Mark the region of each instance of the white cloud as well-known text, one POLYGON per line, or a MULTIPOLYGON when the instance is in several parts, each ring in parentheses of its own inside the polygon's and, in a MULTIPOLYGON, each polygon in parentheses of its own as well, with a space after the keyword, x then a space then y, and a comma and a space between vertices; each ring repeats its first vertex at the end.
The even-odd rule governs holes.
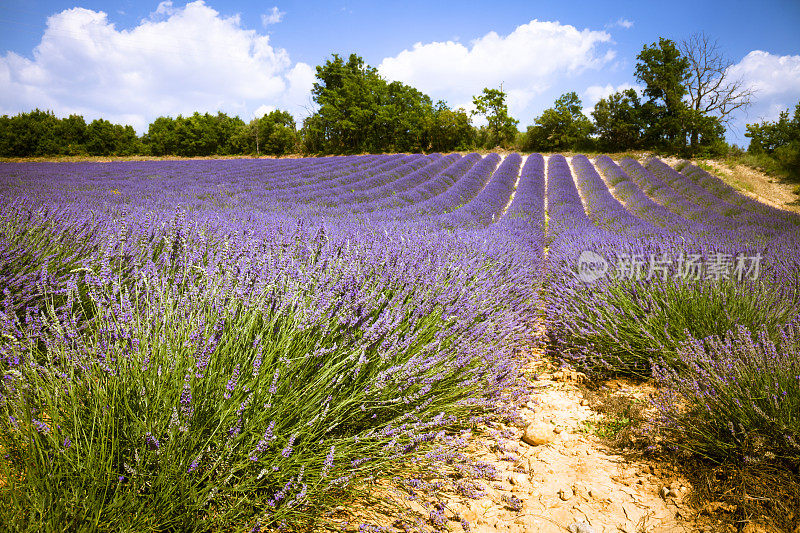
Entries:
POLYGON ((452 105, 469 107, 473 95, 479 94, 484 87, 499 87, 501 83, 509 96, 509 110, 513 117, 528 110, 534 99, 554 84, 560 77, 577 75, 589 69, 598 69, 607 64, 615 57, 615 52, 607 47, 611 42, 611 35, 604 31, 582 30, 555 22, 534 20, 518 27, 508 35, 502 36, 492 31, 466 45, 455 41, 419 43, 393 57, 385 58, 378 68, 381 74, 390 79, 407 83, 436 98, 444 98, 452 105))
POLYGON ((634 23, 631 21, 627 19, 623 18, 619 18, 616 22, 615 25, 621 27, 625 29, 629 29, 633 27, 634 23))
POLYGON ((757 50, 749 52, 739 63, 731 66, 729 74, 735 77, 742 77, 749 86, 758 91, 760 95, 768 96, 790 92, 795 93, 800 91, 800 55, 777 56, 764 51, 757 50))
POLYGON ((602 99, 607 97, 615 93, 628 89, 633 89, 641 96, 644 90, 644 86, 635 85, 628 83, 625 83, 615 86, 611 84, 601 85, 593 85, 586 88, 581 96, 584 105, 583 112, 586 116, 591 118, 591 113, 594 109, 595 105, 602 99))
POLYGON ((623 83, 614 87, 612 84, 606 84, 605 86, 595 85, 588 87, 584 91, 583 95, 584 104, 589 104, 593 107, 600 100, 613 94, 619 92, 629 89, 633 89, 641 97, 644 90, 644 86, 627 83, 623 83))
POLYGON ((750 141, 743 137, 744 124, 765 120, 776 120, 780 112, 788 109, 791 115, 800 98, 800 55, 789 55, 781 56, 755 49, 749 53, 738 63, 730 67, 728 74, 731 79, 741 79, 745 85, 755 91, 751 108, 745 112, 739 113, 733 122, 732 140, 745 145, 750 141))
POLYGON ((276 107, 271 105, 260 105, 254 112, 254 118, 260 118, 276 110, 276 107))
POLYGON ((157 116, 221 111, 246 117, 261 105, 276 106, 300 116, 313 80, 313 69, 304 63, 292 64, 287 51, 272 45, 269 36, 242 27, 238 16, 224 17, 200 0, 175 9, 170 1, 161 2, 153 13, 132 29, 117 30, 106 13, 80 8, 69 9, 50 17, 40 43, 34 50, 32 60, 11 52, 0 56, 0 112, 12 114, 37 107, 54 110, 59 116, 77 112, 89 119, 101 116, 116 122, 131 124, 140 132, 157 116))
POLYGON ((276 5, 270 11, 270 12, 261 16, 262 23, 265 27, 269 25, 278 23, 282 21, 285 14, 285 12, 280 11, 276 5))

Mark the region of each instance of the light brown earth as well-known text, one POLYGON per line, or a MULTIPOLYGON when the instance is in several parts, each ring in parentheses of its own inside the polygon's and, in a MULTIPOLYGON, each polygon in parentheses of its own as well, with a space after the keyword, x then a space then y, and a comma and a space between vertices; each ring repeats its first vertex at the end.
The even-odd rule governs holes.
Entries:
MULTIPOLYGON (((526 408, 522 409, 523 423, 516 425, 496 423, 477 428, 471 433, 467 449, 472 459, 494 465, 498 473, 494 479, 481 480, 476 484, 484 494, 474 499, 450 492, 439 496, 445 503, 445 524, 436 527, 430 517, 431 501, 424 498, 422 491, 409 500, 389 482, 377 483, 374 490, 378 497, 402 508, 401 512, 384 514, 358 504, 341 506, 328 520, 329 531, 384 531, 388 532, 419 531, 538 533, 673 533, 694 532, 735 533, 737 529, 730 519, 736 507, 725 503, 693 499, 692 488, 675 466, 652 459, 601 438, 595 433, 609 421, 592 408, 598 397, 647 403, 648 398, 657 392, 651 385, 621 380, 608 381, 593 392, 582 386, 583 376, 580 372, 556 369, 542 357, 530 369, 537 373, 526 408), (539 440, 525 438, 525 427, 532 427, 527 434, 539 440), (514 497, 521 504, 519 509, 512 508, 514 497), (468 529, 463 528, 462 519, 468 522, 468 529)), ((743 533, 780 533, 755 520, 740 525, 743 533)), ((435 477, 425 481, 436 483, 435 477)))
MULTIPOLYGON (((459 519, 468 521, 471 532, 616 533, 655 533, 703 531, 736 531, 720 524, 709 529, 695 521, 697 514, 685 502, 691 490, 688 483, 673 469, 664 465, 624 456, 624 451, 608 445, 594 431, 604 423, 604 416, 592 410, 580 384, 584 376, 576 372, 556 370, 541 358, 532 370, 541 372, 533 383, 530 400, 522 411, 524 423, 513 425, 498 423, 477 429, 471 434, 469 449, 472 458, 496 466, 496 479, 478 481, 484 496, 474 499, 451 493, 445 493, 447 524, 436 531, 464 531, 459 519), (532 446, 523 440, 526 426, 531 428, 540 443, 532 446), (522 505, 517 511, 508 503, 516 497, 522 505), (509 454, 517 460, 509 462, 509 454)), ((420 522, 414 527, 411 519, 398 520, 396 516, 376 516, 353 509, 341 508, 342 512, 332 524, 345 531, 356 531, 365 521, 388 531, 421 531, 420 522)), ((651 387, 614 379, 605 385, 602 394, 644 400, 655 391, 651 387)), ((428 519, 430 511, 418 501, 405 502, 408 508, 432 531, 433 523, 428 519)), ((706 523, 711 516, 701 516, 706 523)))
POLYGON ((795 191, 797 186, 781 182, 777 179, 745 165, 730 163, 724 163, 713 160, 705 160, 698 162, 711 168, 710 172, 741 192, 750 197, 774 207, 800 212, 800 199, 795 191))

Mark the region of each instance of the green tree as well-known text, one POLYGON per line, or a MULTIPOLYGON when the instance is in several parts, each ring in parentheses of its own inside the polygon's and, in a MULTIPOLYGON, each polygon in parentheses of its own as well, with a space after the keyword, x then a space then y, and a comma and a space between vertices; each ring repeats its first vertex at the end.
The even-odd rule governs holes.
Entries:
POLYGON ((598 141, 601 149, 612 151, 620 151, 638 147, 641 141, 643 126, 641 111, 641 103, 635 89, 625 89, 600 100, 596 105, 592 113, 595 123, 595 130, 598 135, 598 141))
POLYGON ((132 126, 115 124, 113 127, 115 143, 114 154, 122 156, 128 156, 142 153, 143 151, 141 140, 132 126))
POLYGON ((519 121, 509 116, 506 102, 507 94, 500 89, 483 88, 482 95, 473 97, 473 103, 477 109, 472 113, 485 116, 488 122, 486 147, 491 148, 499 145, 508 146, 513 143, 518 132, 517 127, 519 121))
POLYGON ((789 120, 789 111, 785 110, 779 113, 779 119, 776 121, 766 121, 746 125, 747 132, 745 136, 751 139, 749 144, 748 151, 752 153, 764 153, 771 154, 775 152, 779 147, 787 145, 794 141, 800 140, 800 102, 796 105, 793 118, 789 120))
POLYGON ((660 38, 658 42, 644 47, 637 57, 638 61, 635 71, 636 78, 645 84, 644 94, 650 99, 643 107, 642 112, 647 124, 645 133, 646 141, 650 146, 667 148, 677 151, 685 150, 688 116, 688 108, 683 99, 687 93, 686 82, 689 76, 689 63, 672 40, 660 38))
POLYGON ((367 65, 361 57, 352 53, 346 61, 335 53, 325 64, 317 67, 317 80, 312 87, 312 97, 319 107, 316 113, 304 121, 302 132, 304 147, 307 152, 347 153, 393 151, 420 151, 426 149, 430 141, 430 119, 434 111, 430 98, 414 88, 398 82, 387 83, 378 73, 376 69, 367 65))
MULTIPOLYGON (((702 151, 718 152, 726 148, 723 138, 724 130, 720 118, 711 114, 716 108, 699 105, 689 106, 696 96, 696 76, 691 69, 700 56, 684 56, 674 42, 660 37, 659 42, 644 47, 637 57, 636 77, 646 85, 644 92, 649 99, 642 107, 642 116, 646 124, 645 133, 645 146, 668 150, 672 152, 694 155, 702 151)), ((700 101, 708 96, 709 92, 703 92, 700 101)))
POLYGON ((100 156, 108 156, 115 152, 116 145, 113 124, 107 120, 103 119, 95 119, 87 126, 86 133, 86 150, 89 155, 100 156))
POLYGON ((188 157, 218 155, 225 155, 249 152, 247 143, 242 143, 241 129, 245 127, 245 123, 238 117, 231 117, 219 111, 216 115, 196 112, 186 118, 181 115, 174 119, 170 117, 159 117, 150 125, 143 141, 149 152, 154 155, 179 155, 188 157))
POLYGON ((553 108, 546 109, 541 115, 535 119, 535 124, 527 128, 527 140, 523 149, 533 151, 551 151, 580 149, 589 143, 589 137, 593 130, 592 124, 582 111, 582 103, 576 92, 570 92, 560 96, 555 102, 553 108))
POLYGON ((444 101, 438 101, 430 117, 430 122, 428 128, 430 139, 429 149, 433 151, 444 152, 459 150, 469 150, 475 145, 476 137, 475 129, 472 125, 470 117, 462 107, 451 111, 444 101))
POLYGON ((250 153, 246 150, 242 150, 238 143, 236 142, 237 136, 242 129, 247 127, 247 124, 238 116, 231 117, 219 111, 215 118, 217 124, 218 148, 217 154, 222 155, 228 155, 250 153))
POLYGON ((86 140, 85 144, 86 152, 90 155, 100 156, 119 155, 132 155, 141 152, 141 145, 139 139, 132 126, 125 126, 114 124, 109 121, 104 119, 94 119, 86 128, 86 140))
POLYGON ((315 119, 309 122, 308 127, 316 129, 311 134, 326 152, 339 153, 364 151, 371 123, 378 113, 379 97, 385 84, 375 68, 366 65, 363 59, 355 54, 351 54, 346 62, 337 54, 333 54, 332 58, 323 65, 316 68, 316 81, 312 88, 312 97, 319 106, 315 119))
POLYGON ((205 156, 216 154, 219 149, 219 138, 216 122, 213 117, 207 113, 201 115, 199 112, 194 112, 190 117, 184 117, 180 115, 175 119, 175 132, 177 143, 176 154, 186 157, 205 156))
POLYGON ((748 152, 756 154, 763 154, 769 157, 778 169, 788 173, 795 179, 800 178, 800 102, 796 105, 792 119, 790 119, 788 110, 781 112, 777 121, 766 121, 747 125, 745 136, 750 138, 748 152))
POLYGON ((282 155, 294 152, 297 141, 296 122, 290 113, 286 111, 275 110, 267 114, 256 120, 251 127, 255 129, 254 134, 257 134, 258 142, 258 152, 273 155, 282 155))
POLYGON ((148 131, 144 136, 143 141, 149 153, 156 156, 171 155, 177 153, 177 137, 175 119, 163 116, 155 119, 148 127, 148 131))
POLYGON ((428 118, 434 113, 431 98, 412 87, 395 81, 379 87, 377 114, 372 122, 367 141, 368 151, 419 152, 427 148, 429 144, 428 118))
POLYGON ((61 142, 60 153, 67 155, 76 155, 86 151, 87 128, 87 124, 82 116, 73 114, 66 118, 61 119, 56 130, 56 135, 61 142))
POLYGON ((60 153, 60 143, 57 137, 57 132, 60 120, 50 111, 35 110, 27 113, 21 113, 12 117, 5 117, 0 124, 0 147, 4 156, 20 157, 54 155, 60 153))

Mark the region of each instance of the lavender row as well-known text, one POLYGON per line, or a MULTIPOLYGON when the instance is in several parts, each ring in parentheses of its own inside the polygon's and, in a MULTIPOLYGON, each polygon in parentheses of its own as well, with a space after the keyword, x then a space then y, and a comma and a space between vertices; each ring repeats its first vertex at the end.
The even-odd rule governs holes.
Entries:
MULTIPOLYGON (((433 192, 441 191, 419 203, 414 203, 408 206, 386 213, 386 218, 407 219, 423 216, 437 215, 455 210, 467 203, 473 198, 486 186, 501 158, 496 154, 489 154, 470 166, 468 171, 461 176, 458 180, 452 183, 447 177, 431 184, 429 190, 433 192)), ((466 166, 472 161, 465 161, 466 166)), ((424 189, 416 193, 423 193, 424 189)), ((375 214, 380 217, 381 213, 375 214)))
POLYGON ((543 239, 545 223, 545 172, 544 159, 541 154, 530 154, 520 172, 519 182, 512 200, 501 220, 501 224, 508 226, 515 226, 523 222, 533 231, 540 232, 543 239))
POLYGON ((400 166, 379 172, 365 180, 355 182, 327 192, 322 197, 324 202, 337 205, 362 199, 375 189, 397 181, 411 173, 436 163, 443 158, 442 154, 435 153, 417 158, 413 156, 403 162, 400 166))
POLYGON ((800 214, 776 208, 766 204, 759 202, 740 193, 720 179, 693 164, 688 164, 681 169, 681 173, 698 185, 713 193, 719 198, 754 214, 766 223, 779 226, 782 231, 797 231, 797 226, 800 226, 800 214))
POLYGON ((584 209, 582 200, 573 180, 569 166, 564 156, 559 154, 550 156, 547 167, 548 235, 552 237, 556 237, 566 231, 578 232, 589 231, 594 227, 584 209))
POLYGON ((714 210, 703 208, 690 201, 681 194, 677 192, 665 181, 648 170, 633 159, 627 158, 620 161, 620 166, 645 193, 656 202, 665 207, 691 221, 712 226, 724 226, 734 222, 730 218, 724 217, 714 210))
POLYGON ((347 173, 333 180, 328 180, 303 186, 283 193, 278 193, 277 198, 287 202, 309 201, 325 196, 334 195, 360 187, 364 183, 368 184, 373 177, 408 164, 417 164, 425 162, 425 156, 418 154, 408 156, 394 156, 378 159, 372 165, 361 168, 354 172, 347 173))
POLYGON ((431 164, 417 169, 407 174, 400 174, 400 168, 396 171, 385 174, 380 182, 376 181, 374 187, 368 189, 353 192, 342 195, 330 202, 337 212, 360 211, 366 211, 375 210, 387 197, 396 196, 400 193, 421 185, 434 179, 439 175, 443 173, 451 166, 461 159, 460 154, 451 154, 442 157, 434 158, 431 164))
POLYGON ((586 206, 589 218, 598 226, 613 232, 631 234, 653 234, 658 233, 657 229, 649 222, 633 215, 617 199, 613 197, 605 183, 586 156, 578 155, 572 157, 572 167, 575 172, 575 180, 586 206))
MULTIPOLYGON (((454 163, 448 166, 446 162, 437 164, 439 171, 431 165, 423 168, 407 176, 408 180, 414 182, 422 180, 419 184, 401 192, 384 196, 385 191, 380 191, 377 199, 357 204, 343 206, 339 209, 324 211, 324 216, 339 216, 346 217, 350 214, 353 220, 358 220, 362 223, 371 224, 377 221, 402 220, 416 215, 412 210, 415 206, 443 192, 467 173, 481 157, 477 154, 471 154, 460 158, 454 163), (369 219, 366 223, 360 221, 365 217, 369 219)), ((397 182, 390 184, 391 188, 405 189, 407 184, 400 183, 407 178, 403 178, 397 182)))
POLYGON ((641 190, 619 166, 609 157, 604 154, 595 159, 594 163, 598 170, 602 173, 609 185, 613 190, 615 197, 624 202, 626 208, 640 218, 663 228, 679 232, 688 232, 692 223, 686 219, 655 202, 641 190))
POLYGON ((657 158, 652 158, 646 162, 645 166, 652 174, 656 175, 682 196, 704 209, 716 212, 730 220, 736 220, 745 213, 740 207, 732 205, 718 198, 704 188, 700 187, 665 163, 657 158))
POLYGON ((497 220, 508 204, 517 182, 521 160, 520 156, 515 153, 507 156, 495 171, 487 185, 473 198, 461 207, 453 211, 440 215, 438 222, 447 227, 451 227, 481 225, 485 226, 497 220))

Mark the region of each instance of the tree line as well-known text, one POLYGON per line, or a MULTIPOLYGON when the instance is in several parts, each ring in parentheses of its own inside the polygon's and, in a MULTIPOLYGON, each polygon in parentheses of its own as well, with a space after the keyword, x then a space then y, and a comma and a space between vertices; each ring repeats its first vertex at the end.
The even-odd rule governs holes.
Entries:
MULTIPOLYGON (((157 118, 141 137, 131 128, 98 118, 87 124, 79 114, 59 119, 51 112, 38 110, 0 118, 0 156, 100 155, 161 155, 196 156, 250 154, 284 155, 289 153, 332 154, 375 152, 446 152, 499 147, 524 151, 620 151, 643 149, 688 156, 725 154, 729 149, 722 136, 733 111, 748 106, 753 95, 740 81, 728 78, 730 62, 720 52, 717 43, 700 33, 678 43, 664 38, 643 47, 637 58, 634 78, 644 86, 641 94, 629 88, 600 99, 588 118, 577 92, 564 93, 523 132, 518 129, 519 121, 508 114, 507 95, 501 88, 487 88, 473 98, 474 110, 453 109, 406 84, 388 81, 355 53, 346 58, 335 54, 317 69, 311 96, 317 109, 298 126, 290 113, 278 109, 248 122, 222 113, 157 118), (484 116, 485 126, 473 126, 473 117, 484 116)), ((775 124, 749 124, 750 150, 788 160, 794 152, 779 143, 791 145, 793 127, 787 113, 775 124)))

